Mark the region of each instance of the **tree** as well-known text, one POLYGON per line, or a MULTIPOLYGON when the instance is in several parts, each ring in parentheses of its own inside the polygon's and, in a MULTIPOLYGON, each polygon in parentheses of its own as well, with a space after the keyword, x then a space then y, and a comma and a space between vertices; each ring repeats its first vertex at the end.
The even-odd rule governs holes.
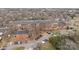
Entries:
POLYGON ((51 37, 49 38, 49 42, 57 49, 61 49, 59 48, 61 41, 61 37, 59 36, 55 36, 57 37, 51 37))

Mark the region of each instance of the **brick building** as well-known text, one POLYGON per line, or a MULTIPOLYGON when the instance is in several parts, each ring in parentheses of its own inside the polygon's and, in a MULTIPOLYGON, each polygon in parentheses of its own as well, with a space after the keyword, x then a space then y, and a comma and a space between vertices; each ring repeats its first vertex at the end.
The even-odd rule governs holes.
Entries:
POLYGON ((23 31, 17 31, 14 33, 16 41, 27 41, 29 38, 29 34, 28 36, 27 32, 23 31))

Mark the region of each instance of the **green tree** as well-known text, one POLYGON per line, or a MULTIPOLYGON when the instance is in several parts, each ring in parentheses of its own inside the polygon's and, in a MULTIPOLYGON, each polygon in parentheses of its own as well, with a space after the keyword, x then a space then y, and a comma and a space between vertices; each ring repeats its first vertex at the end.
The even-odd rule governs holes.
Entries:
POLYGON ((49 41, 56 49, 60 49, 60 47, 59 47, 61 43, 61 37, 59 36, 55 36, 57 37, 51 37, 50 36, 49 41))

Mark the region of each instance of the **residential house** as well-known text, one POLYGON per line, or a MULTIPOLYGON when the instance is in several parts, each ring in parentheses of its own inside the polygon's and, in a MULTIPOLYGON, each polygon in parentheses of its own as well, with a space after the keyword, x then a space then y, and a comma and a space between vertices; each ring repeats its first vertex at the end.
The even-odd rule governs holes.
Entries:
POLYGON ((16 41, 27 41, 29 38, 29 36, 26 31, 24 31, 20 30, 22 31, 16 31, 14 34, 16 41))

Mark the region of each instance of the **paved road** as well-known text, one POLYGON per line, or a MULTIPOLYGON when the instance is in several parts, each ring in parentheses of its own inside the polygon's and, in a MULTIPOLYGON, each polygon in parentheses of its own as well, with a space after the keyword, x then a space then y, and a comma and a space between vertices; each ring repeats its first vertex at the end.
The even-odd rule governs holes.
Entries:
POLYGON ((15 21, 16 24, 33 24, 44 23, 56 23, 52 20, 21 20, 19 21, 15 21))
POLYGON ((32 41, 27 43, 17 45, 13 45, 6 47, 6 50, 11 50, 17 47, 17 46, 21 46, 25 47, 25 49, 33 48, 37 47, 38 43, 41 43, 43 41, 41 40, 50 39, 48 38, 52 35, 50 34, 48 34, 42 37, 36 41, 32 41))

